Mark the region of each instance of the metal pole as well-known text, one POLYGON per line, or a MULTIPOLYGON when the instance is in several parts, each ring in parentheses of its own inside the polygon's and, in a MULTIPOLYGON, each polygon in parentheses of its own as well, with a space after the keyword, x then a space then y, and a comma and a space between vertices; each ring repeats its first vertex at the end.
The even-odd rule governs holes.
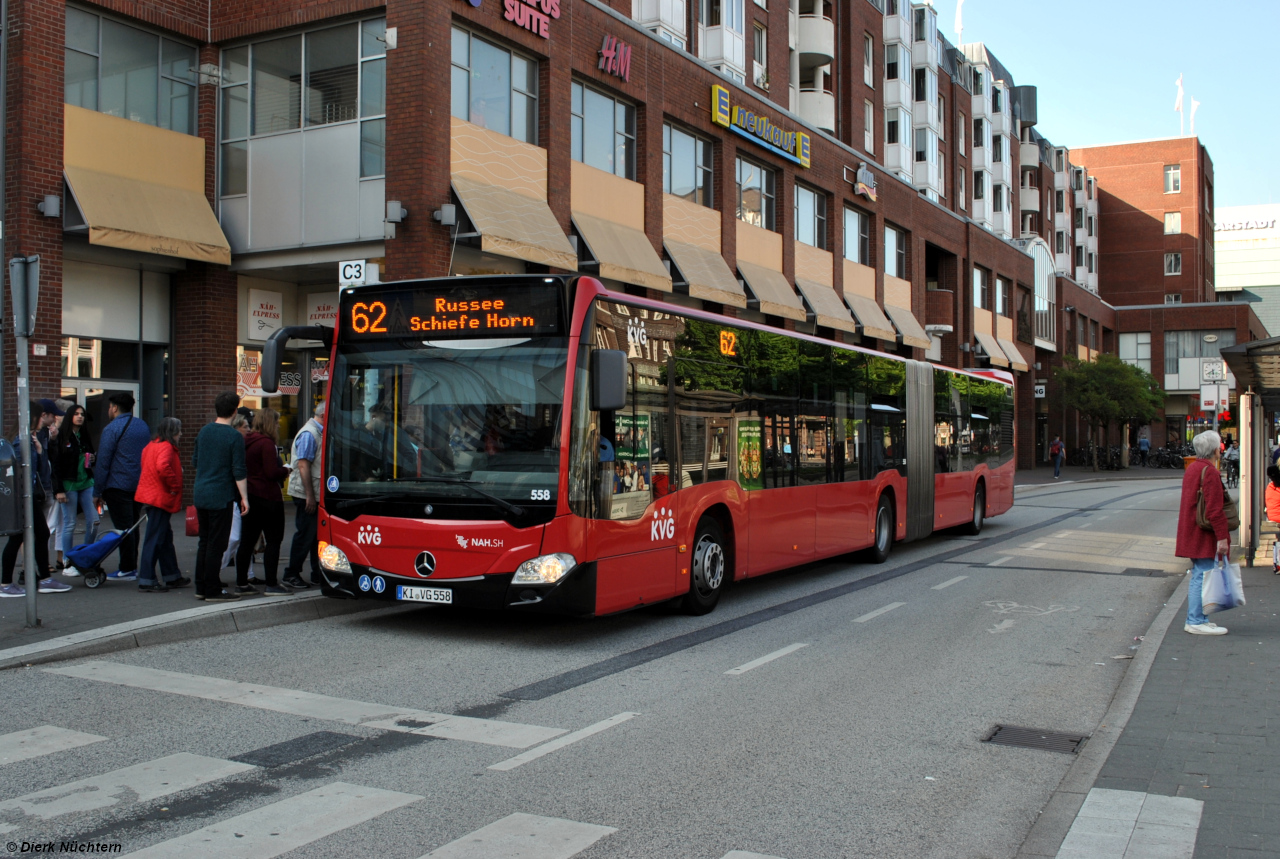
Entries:
MULTIPOLYGON (((7 158, 7 88, 8 76, 7 72, 9 23, 8 16, 8 0, 0 0, 0 259, 8 259, 4 252, 6 235, 5 227, 7 192, 6 174, 7 158)), ((0 432, 5 425, 4 415, 5 391, 3 352, 3 311, 0 307, 0 432)))
MULTIPOLYGON (((33 458, 32 442, 30 426, 30 401, 28 396, 20 395, 18 399, 19 422, 20 426, 19 433, 23 479, 24 543, 24 564, 26 596, 26 626, 35 627, 40 625, 36 605, 39 576, 36 567, 34 526, 34 507, 32 494, 33 458)), ((27 336, 18 336, 15 341, 15 353, 22 356, 18 362, 19 380, 19 390, 24 394, 29 393, 27 352, 29 348, 27 336)))

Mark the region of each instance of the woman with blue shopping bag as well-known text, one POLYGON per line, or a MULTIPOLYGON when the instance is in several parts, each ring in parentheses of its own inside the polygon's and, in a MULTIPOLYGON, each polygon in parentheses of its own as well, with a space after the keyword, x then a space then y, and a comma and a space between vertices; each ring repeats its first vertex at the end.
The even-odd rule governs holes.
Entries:
POLYGON ((1224 509, 1226 494, 1217 465, 1221 454, 1220 437, 1216 432, 1208 431, 1193 437, 1192 444, 1197 458, 1184 470, 1175 555, 1192 560, 1192 572, 1188 590, 1188 608, 1184 629, 1188 633, 1202 635, 1224 635, 1229 631, 1207 619, 1202 600, 1204 576, 1215 568, 1218 558, 1227 559, 1230 547, 1230 531, 1224 509))

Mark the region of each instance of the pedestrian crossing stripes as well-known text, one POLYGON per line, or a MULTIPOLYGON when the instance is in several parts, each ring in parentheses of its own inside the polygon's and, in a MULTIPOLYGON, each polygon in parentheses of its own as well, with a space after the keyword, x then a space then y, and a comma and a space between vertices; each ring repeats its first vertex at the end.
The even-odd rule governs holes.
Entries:
POLYGON ((333 783, 265 806, 130 854, 141 859, 270 859, 424 798, 416 795, 340 782, 333 783))
POLYGON ((420 859, 568 859, 605 837, 618 831, 612 827, 582 823, 563 819, 515 813, 449 843, 425 855, 420 859))
POLYGON ((23 816, 47 820, 69 814, 94 811, 129 802, 144 802, 180 792, 213 781, 256 769, 249 765, 186 753, 179 753, 152 761, 33 793, 0 803, 0 834, 18 830, 23 816))
POLYGON ((511 770, 531 761, 635 717, 638 713, 624 712, 582 729, 556 738, 542 745, 524 752, 514 757, 488 767, 492 770, 503 771, 511 770))
POLYGON ((106 740, 106 737, 65 729, 50 725, 45 725, 0 736, 0 766, 106 740))
POLYGON ((102 661, 93 661, 58 668, 44 669, 49 673, 239 705, 299 716, 362 726, 521 749, 539 744, 565 733, 563 729, 451 715, 338 698, 302 691, 102 661))

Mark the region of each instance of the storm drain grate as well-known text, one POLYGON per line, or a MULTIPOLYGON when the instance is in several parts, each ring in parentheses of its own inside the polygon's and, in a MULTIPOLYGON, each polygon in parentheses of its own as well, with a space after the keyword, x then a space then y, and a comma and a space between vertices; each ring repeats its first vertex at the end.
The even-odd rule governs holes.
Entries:
POLYGON ((996 725, 993 732, 983 741, 996 744, 1061 752, 1075 755, 1087 739, 1088 735, 1083 735, 1006 725, 996 725))

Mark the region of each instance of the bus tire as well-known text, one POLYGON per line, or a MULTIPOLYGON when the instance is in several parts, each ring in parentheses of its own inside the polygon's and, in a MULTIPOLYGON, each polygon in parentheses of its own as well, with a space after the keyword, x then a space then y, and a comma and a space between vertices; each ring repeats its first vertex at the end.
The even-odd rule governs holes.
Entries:
POLYGON ((722 529, 718 522, 710 516, 704 516, 699 522, 693 543, 692 556, 690 560, 690 589, 681 602, 681 610, 688 614, 698 616, 711 612, 717 604, 729 573, 722 529))
POLYGON ((890 497, 886 494, 882 494, 877 506, 874 523, 874 541, 871 547, 867 550, 869 559, 874 563, 879 564, 884 563, 889 557, 894 539, 894 511, 890 497))
POLYGON ((974 495, 972 520, 963 527, 965 534, 975 536, 980 535, 985 519, 985 485, 979 482, 974 495))

